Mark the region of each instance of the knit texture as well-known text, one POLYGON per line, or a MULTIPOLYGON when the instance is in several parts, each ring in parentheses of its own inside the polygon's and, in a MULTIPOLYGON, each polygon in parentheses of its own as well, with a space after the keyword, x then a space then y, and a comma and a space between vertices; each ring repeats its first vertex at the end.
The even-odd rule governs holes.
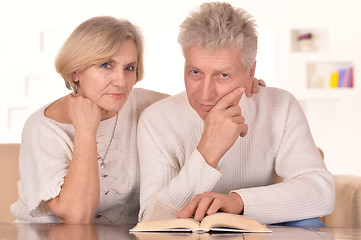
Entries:
MULTIPOLYGON (((48 223, 59 222, 58 218, 54 216, 47 206, 46 201, 59 195, 72 159, 74 134, 75 130, 72 124, 59 123, 44 116, 44 110, 51 104, 48 104, 31 115, 23 128, 21 149, 19 158, 20 178, 18 185, 19 200, 11 206, 11 212, 17 219, 32 222, 44 222, 48 223)), ((166 95, 143 89, 133 89, 127 102, 119 112, 118 121, 111 146, 105 159, 106 167, 103 169, 99 167, 100 189, 100 199, 94 223, 136 223, 139 210, 139 168, 136 141, 138 120, 141 113, 147 106, 162 98, 166 97, 166 95)), ((116 116, 101 122, 97 132, 97 146, 99 155, 104 157, 115 124, 116 116)))
POLYGON ((141 177, 140 210, 139 219, 141 220, 152 198, 156 196, 180 208, 197 194, 205 192, 217 192, 227 194, 232 191, 237 192, 242 198, 244 202, 244 214, 254 218, 262 223, 275 223, 328 215, 332 212, 334 204, 334 183, 332 175, 327 169, 315 145, 306 119, 296 99, 288 92, 275 88, 260 88, 259 92, 251 97, 242 97, 240 104, 244 116, 249 127, 247 136, 242 138, 240 136, 220 161, 217 169, 210 167, 196 148, 203 132, 204 125, 203 121, 189 104, 185 92, 162 100, 152 105, 143 112, 138 125, 138 143, 141 177))

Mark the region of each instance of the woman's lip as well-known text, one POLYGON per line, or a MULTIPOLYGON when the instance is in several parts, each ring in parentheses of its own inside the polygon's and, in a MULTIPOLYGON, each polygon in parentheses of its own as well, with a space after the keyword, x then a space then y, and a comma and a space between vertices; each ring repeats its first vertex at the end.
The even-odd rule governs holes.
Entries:
POLYGON ((121 99, 122 97, 123 99, 124 94, 120 93, 108 93, 107 95, 117 100, 121 99))

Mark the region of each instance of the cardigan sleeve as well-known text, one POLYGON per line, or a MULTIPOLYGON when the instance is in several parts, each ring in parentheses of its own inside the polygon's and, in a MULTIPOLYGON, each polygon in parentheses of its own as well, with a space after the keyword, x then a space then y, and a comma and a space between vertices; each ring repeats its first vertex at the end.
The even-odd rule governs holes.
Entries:
POLYGON ((331 213, 333 209, 335 199, 334 194, 334 182, 332 174, 328 171, 321 156, 318 151, 313 140, 306 118, 296 99, 292 96, 289 102, 287 112, 285 115, 283 134, 275 159, 275 170, 278 176, 282 178, 282 182, 266 186, 233 190, 241 196, 244 202, 244 214, 252 217, 263 223, 273 223, 325 216, 331 213))
MULTIPOLYGON (((138 147, 140 163, 140 174, 141 178, 140 189, 140 207, 139 220, 141 220, 145 214, 147 208, 153 198, 157 197, 180 208, 186 203, 192 199, 194 195, 205 192, 210 191, 222 176, 222 172, 208 165, 196 148, 193 151, 190 156, 183 160, 178 159, 172 152, 172 144, 169 139, 174 140, 178 134, 168 133, 173 135, 165 141, 160 139, 159 132, 151 127, 151 124, 142 116, 138 126, 138 147)), ((174 143, 179 146, 180 142, 176 142, 180 139, 175 139, 174 143)))
POLYGON ((72 143, 67 135, 53 123, 42 120, 34 119, 28 121, 23 130, 23 136, 19 160, 20 178, 24 195, 24 202, 32 217, 48 215, 52 214, 50 210, 47 206, 46 201, 59 195, 62 186, 69 167, 72 154, 72 143))

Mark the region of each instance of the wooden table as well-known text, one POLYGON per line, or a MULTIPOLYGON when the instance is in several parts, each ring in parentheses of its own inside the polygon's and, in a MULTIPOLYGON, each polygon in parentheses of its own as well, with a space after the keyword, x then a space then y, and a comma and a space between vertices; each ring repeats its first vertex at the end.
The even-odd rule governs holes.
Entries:
POLYGON ((36 240, 40 239, 69 240, 75 239, 103 240, 153 240, 157 239, 174 240, 207 240, 209 239, 236 240, 309 240, 328 239, 343 240, 361 239, 361 229, 353 229, 331 228, 324 227, 318 228, 279 227, 273 226, 268 227, 274 232, 265 234, 258 233, 254 234, 218 234, 214 235, 206 234, 186 234, 154 233, 144 233, 135 235, 128 232, 132 225, 75 225, 53 224, 26 224, 4 223, 0 223, 0 240, 18 240, 27 239, 36 240))

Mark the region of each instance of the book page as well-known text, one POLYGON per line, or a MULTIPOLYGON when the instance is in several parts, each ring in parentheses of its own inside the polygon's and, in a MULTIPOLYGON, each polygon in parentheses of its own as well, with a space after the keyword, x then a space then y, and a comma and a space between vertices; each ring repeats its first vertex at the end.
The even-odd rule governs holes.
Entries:
POLYGON ((206 229, 210 229, 214 231, 217 230, 217 231, 238 232, 271 232, 266 226, 261 224, 255 220, 246 216, 242 215, 233 214, 227 213, 214 213, 216 214, 209 215, 204 218, 201 223, 201 228, 206 229), (223 230, 222 227, 227 227, 223 230))
POLYGON ((157 197, 154 197, 151 202, 142 221, 149 221, 162 220, 178 218, 176 216, 177 214, 180 209, 177 207, 157 197))
POLYGON ((176 215, 180 209, 173 205, 159 198, 155 197, 151 202, 144 217, 143 221, 137 224, 134 228, 130 229, 130 231, 137 231, 152 232, 156 231, 163 232, 170 232, 174 231, 178 232, 189 231, 193 231, 199 228, 199 222, 191 218, 177 218, 176 215))
POLYGON ((176 219, 172 219, 153 221, 143 221, 137 224, 134 228, 130 229, 130 232, 190 232, 194 230, 199 228, 199 222, 193 219, 187 218, 174 218, 176 219))
MULTIPOLYGON (((135 235, 138 240, 159 240, 163 239, 170 240, 242 240, 244 239, 243 234, 238 233, 236 234, 226 233, 228 234, 218 234, 218 233, 214 235, 208 234, 203 234, 181 233, 175 233, 145 232, 136 232, 131 234, 135 235)), ((251 235, 256 237, 258 238, 250 238, 250 240, 259 240, 266 235, 262 234, 264 235, 256 234, 258 235, 251 235)))
POLYGON ((163 233, 157 232, 135 232, 134 234, 138 240, 159 240, 163 239, 170 240, 200 240, 200 235, 196 235, 191 233, 167 233, 161 232, 163 233))

